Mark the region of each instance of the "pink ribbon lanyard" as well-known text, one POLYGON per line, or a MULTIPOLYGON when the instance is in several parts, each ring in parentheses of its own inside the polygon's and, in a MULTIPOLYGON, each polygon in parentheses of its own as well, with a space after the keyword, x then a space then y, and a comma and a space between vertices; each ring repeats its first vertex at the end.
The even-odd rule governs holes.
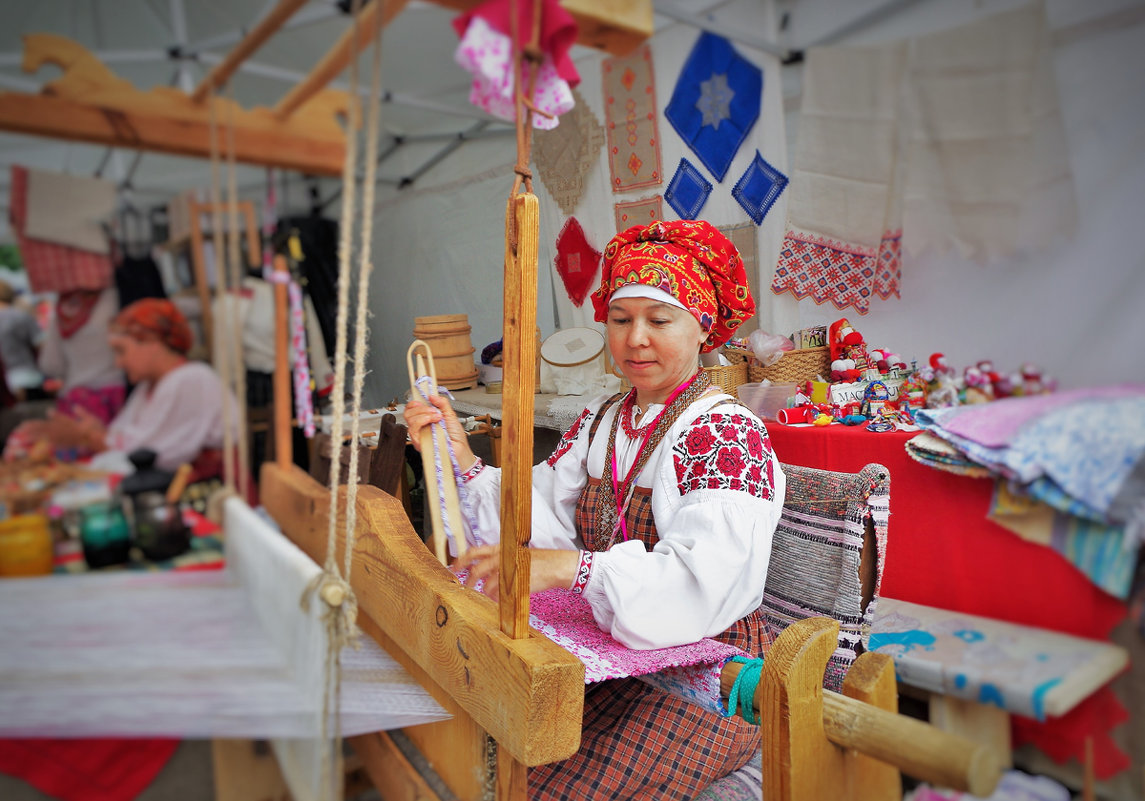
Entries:
MULTIPOLYGON (((626 512, 636 487, 634 474, 640 462, 640 456, 648 443, 662 416, 679 394, 689 386, 696 376, 694 376, 673 390, 654 420, 647 426, 634 460, 623 481, 630 486, 622 504, 619 498, 618 464, 614 444, 610 468, 614 499, 617 510, 617 521, 610 536, 610 543, 619 528, 623 542, 628 540, 626 512)), ((617 415, 626 413, 622 404, 617 409, 617 415)))

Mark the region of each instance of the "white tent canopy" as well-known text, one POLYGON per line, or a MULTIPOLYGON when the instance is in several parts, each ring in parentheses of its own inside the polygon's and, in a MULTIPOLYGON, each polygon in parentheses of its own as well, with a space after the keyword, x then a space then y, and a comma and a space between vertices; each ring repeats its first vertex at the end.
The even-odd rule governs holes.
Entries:
MULTIPOLYGON (((939 350, 958 368, 989 357, 1004 372, 1032 360, 1069 387, 1141 376, 1135 345, 1145 337, 1145 260, 1135 239, 1145 181, 1145 112, 1137 102, 1145 69, 1145 5, 1138 0, 1108 0, 1084 4, 1047 0, 1056 75, 1080 217, 1075 236, 1039 252, 984 266, 951 254, 921 254, 905 263, 901 301, 876 302, 867 317, 849 315, 870 344, 923 360, 939 350)), ((382 111, 386 138, 379 191, 367 402, 383 402, 404 391, 404 356, 415 316, 466 311, 477 349, 500 337, 503 204, 512 183, 513 139, 507 126, 467 104, 468 77, 452 60, 456 37, 449 23, 455 12, 414 0, 384 32, 383 83, 391 98, 382 111)), ((702 215, 720 226, 748 221, 727 191, 757 148, 773 164, 786 171, 799 133, 801 66, 782 66, 773 51, 822 43, 869 44, 949 28, 1021 5, 1023 0, 991 0, 974 4, 872 0, 842 3, 831 0, 657 0, 653 48, 664 171, 670 175, 680 157, 691 155, 661 114, 700 24, 732 37, 738 51, 765 70, 764 111, 702 215)), ((83 3, 59 1, 8 5, 0 14, 0 87, 33 92, 56 71, 28 76, 19 70, 23 33, 52 32, 75 38, 138 88, 165 85, 194 86, 271 4, 258 0, 93 0, 83 3)), ((203 160, 127 151, 0 134, 0 162, 50 169, 131 181, 138 204, 160 203, 182 189, 209 185, 209 165, 203 160)), ((250 59, 232 81, 234 97, 242 106, 272 105, 319 60, 348 24, 337 4, 314 0, 250 59)), ((767 292, 783 232, 787 196, 781 196, 758 231, 758 263, 764 326, 781 333, 844 316, 843 312, 767 292)), ((556 235, 565 218, 539 183, 542 211, 539 325, 543 332, 588 322, 588 309, 572 307, 551 270, 556 235)), ((613 195, 607 188, 607 164, 600 160, 575 213, 598 250, 614 232, 612 204, 654 192, 613 195)), ((598 119, 603 120, 599 64, 603 55, 577 46, 573 54, 582 75, 581 94, 598 119)), ((296 213, 309 208, 303 182, 297 174, 286 176, 289 192, 279 207, 296 213)), ((265 171, 244 166, 238 179, 246 195, 260 198, 265 171)), ((318 197, 330 198, 338 182, 324 178, 318 197)), ((0 204, 5 201, 7 178, 0 175, 0 204)), ((337 216, 337 202, 324 211, 337 216)))

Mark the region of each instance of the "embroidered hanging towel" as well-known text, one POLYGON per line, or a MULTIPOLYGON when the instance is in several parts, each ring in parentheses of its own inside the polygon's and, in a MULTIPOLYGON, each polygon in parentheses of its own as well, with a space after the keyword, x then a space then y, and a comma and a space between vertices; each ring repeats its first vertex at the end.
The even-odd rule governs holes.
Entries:
POLYGON ((903 200, 903 224, 908 252, 956 249, 964 256, 984 263, 1041 245, 1072 231, 1076 223, 1073 184, 1054 76, 1044 6, 1038 2, 967 25, 911 40, 905 111, 907 172, 903 200))
POLYGON ((658 131, 654 76, 651 48, 644 44, 628 56, 605 59, 601 64, 611 188, 615 192, 660 185, 663 181, 658 131))
POLYGON ((882 292, 897 292, 897 264, 888 244, 886 260, 879 253, 883 241, 895 241, 898 229, 891 217, 897 209, 894 187, 900 88, 907 50, 903 42, 876 47, 852 48, 819 48, 809 51, 805 67, 800 136, 790 183, 788 225, 772 285, 774 293, 788 292, 821 304, 829 302, 841 310, 850 307, 865 315, 877 282, 882 292))
POLYGON ((616 232, 619 233, 634 225, 646 225, 663 218, 662 201, 662 196, 658 195, 647 198, 615 203, 616 232))
POLYGON ((704 31, 700 36, 685 63, 664 115, 717 181, 722 182, 735 155, 759 116, 763 86, 763 74, 759 68, 741 56, 725 38, 704 31))
POLYGON ((600 261, 601 252, 596 250, 588 243, 582 227, 575 217, 570 217, 562 229, 556 242, 557 254, 554 261, 569 298, 576 307, 582 306, 588 291, 593 285, 600 261))
POLYGON ((563 123, 555 129, 541 132, 535 137, 534 148, 535 163, 541 180, 565 215, 572 215, 583 194, 588 177, 599 160, 605 138, 603 127, 575 89, 572 94, 576 106, 564 118, 563 123))
POLYGON ((37 239, 26 234, 29 171, 24 167, 13 165, 11 169, 10 218, 25 266, 32 292, 66 292, 70 290, 102 290, 112 284, 113 266, 109 255, 37 239))

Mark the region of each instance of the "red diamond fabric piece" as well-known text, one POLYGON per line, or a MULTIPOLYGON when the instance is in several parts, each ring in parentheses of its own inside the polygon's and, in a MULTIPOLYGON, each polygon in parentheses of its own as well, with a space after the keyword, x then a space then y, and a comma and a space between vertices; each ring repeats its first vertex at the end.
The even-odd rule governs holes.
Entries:
POLYGON ((581 307, 596 279, 602 253, 594 249, 588 242, 581 226, 575 217, 569 217, 558 237, 556 243, 557 254, 554 261, 556 269, 561 278, 569 298, 576 307, 581 307))

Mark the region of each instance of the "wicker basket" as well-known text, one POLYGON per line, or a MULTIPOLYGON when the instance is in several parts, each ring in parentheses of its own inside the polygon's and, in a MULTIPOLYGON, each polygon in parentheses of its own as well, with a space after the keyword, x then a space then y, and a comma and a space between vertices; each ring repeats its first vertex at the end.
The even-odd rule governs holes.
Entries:
POLYGON ((704 368, 712 384, 717 385, 726 393, 735 396, 737 388, 748 381, 748 366, 746 361, 737 364, 714 366, 704 368))
POLYGON ((819 376, 827 377, 830 371, 831 360, 829 347, 787 350, 778 361, 768 367, 752 366, 749 370, 749 381, 758 382, 765 379, 773 383, 800 383, 815 379, 819 376))

